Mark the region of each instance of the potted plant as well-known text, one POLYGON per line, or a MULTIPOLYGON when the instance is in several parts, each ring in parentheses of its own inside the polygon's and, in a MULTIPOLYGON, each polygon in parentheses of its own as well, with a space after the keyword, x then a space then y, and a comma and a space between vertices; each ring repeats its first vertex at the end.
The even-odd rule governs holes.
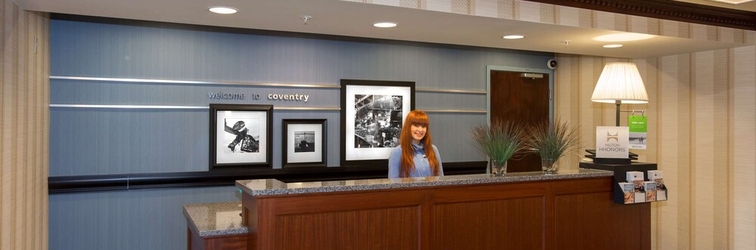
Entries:
POLYGON ((500 176, 506 173, 506 163, 510 158, 524 148, 527 134, 524 128, 511 122, 505 122, 498 120, 494 120, 488 125, 477 126, 472 129, 472 135, 477 147, 483 151, 489 159, 490 173, 495 176, 500 176))
POLYGON ((574 150, 579 144, 577 128, 570 125, 557 119, 553 124, 549 123, 544 123, 531 127, 526 145, 527 147, 537 151, 541 158, 542 170, 548 174, 556 173, 558 169, 557 161, 568 151, 574 150))

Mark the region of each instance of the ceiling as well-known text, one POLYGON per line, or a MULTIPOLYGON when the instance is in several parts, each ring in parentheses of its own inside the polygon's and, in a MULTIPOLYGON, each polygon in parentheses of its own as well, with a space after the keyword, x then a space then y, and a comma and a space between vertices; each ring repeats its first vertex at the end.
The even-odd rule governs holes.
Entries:
MULTIPOLYGON (((623 42, 624 47, 615 49, 605 49, 601 46, 608 43, 594 40, 596 36, 624 33, 608 30, 581 28, 448 13, 334 0, 123 0, 13 0, 24 10, 68 14, 214 26, 320 34, 473 46, 625 58, 646 58, 743 46, 742 44, 704 41, 662 36, 654 36, 649 39, 623 42), (232 6, 240 10, 235 15, 219 15, 208 12, 207 7, 216 5, 232 6), (372 24, 379 21, 390 21, 398 23, 397 27, 389 29, 373 28, 372 24), (507 34, 522 34, 527 38, 519 40, 505 40, 500 37, 507 34), (305 15, 313 17, 305 23, 303 19, 305 15)), ((686 2, 711 2, 687 0, 686 2)))

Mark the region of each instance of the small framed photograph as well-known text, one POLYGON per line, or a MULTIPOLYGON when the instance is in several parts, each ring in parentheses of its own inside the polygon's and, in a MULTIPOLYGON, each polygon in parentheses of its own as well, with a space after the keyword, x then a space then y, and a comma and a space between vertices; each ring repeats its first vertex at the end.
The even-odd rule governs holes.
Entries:
POLYGON ((414 98, 415 82, 360 80, 354 80, 342 79, 341 84, 341 151, 341 166, 387 166, 387 160, 391 151, 399 145, 399 138, 401 133, 403 122, 409 112, 414 109, 414 98))
POLYGON ((283 133, 282 138, 283 142, 282 159, 282 167, 326 167, 326 139, 327 127, 326 119, 282 119, 283 133))
POLYGON ((270 146, 272 123, 272 105, 228 104, 210 104, 210 170, 222 168, 265 167, 270 167, 272 154, 270 146))

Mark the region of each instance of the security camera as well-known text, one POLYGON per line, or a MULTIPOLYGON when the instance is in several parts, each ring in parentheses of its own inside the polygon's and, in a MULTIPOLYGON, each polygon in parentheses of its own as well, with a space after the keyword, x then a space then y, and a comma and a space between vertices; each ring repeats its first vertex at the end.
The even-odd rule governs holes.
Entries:
POLYGON ((556 69, 557 65, 557 61, 554 59, 549 59, 547 62, 547 66, 548 68, 553 70, 556 69))

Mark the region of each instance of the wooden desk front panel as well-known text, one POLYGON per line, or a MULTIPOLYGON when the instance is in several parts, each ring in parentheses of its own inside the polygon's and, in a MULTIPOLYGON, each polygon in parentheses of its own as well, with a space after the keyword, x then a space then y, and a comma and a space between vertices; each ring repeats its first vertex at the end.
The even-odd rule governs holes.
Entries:
POLYGON ((261 216, 258 220, 257 238, 260 249, 275 249, 286 250, 297 249, 320 250, 349 249, 417 249, 420 243, 421 221, 421 204, 426 201, 427 191, 417 190, 409 190, 395 191, 335 193, 312 195, 299 195, 257 200, 261 205, 261 216))
POLYGON ((545 216, 543 212, 544 202, 543 197, 531 197, 529 198, 520 198, 447 204, 438 205, 434 206, 434 231, 432 235, 431 249, 519 249, 523 250, 534 249, 543 249, 543 241, 545 216))
POLYGON ((545 233, 545 195, 548 187, 541 182, 489 185, 481 185, 440 188, 434 191, 433 202, 433 226, 431 236, 430 249, 544 249, 543 240, 545 233))
POLYGON ((560 249, 602 250, 609 249, 627 249, 650 250, 650 203, 625 205, 607 201, 613 199, 611 191, 597 193, 562 195, 555 197, 555 224, 559 225, 555 228, 555 240, 560 249))
POLYGON ((602 178, 418 188, 407 189, 272 196, 257 198, 244 193, 245 209, 256 209, 257 219, 246 218, 247 223, 258 222, 249 226, 251 234, 250 249, 424 249, 621 249, 644 250, 650 248, 650 208, 647 204, 621 205, 612 202, 612 178, 602 178), (256 204, 253 208, 247 204, 256 204))

